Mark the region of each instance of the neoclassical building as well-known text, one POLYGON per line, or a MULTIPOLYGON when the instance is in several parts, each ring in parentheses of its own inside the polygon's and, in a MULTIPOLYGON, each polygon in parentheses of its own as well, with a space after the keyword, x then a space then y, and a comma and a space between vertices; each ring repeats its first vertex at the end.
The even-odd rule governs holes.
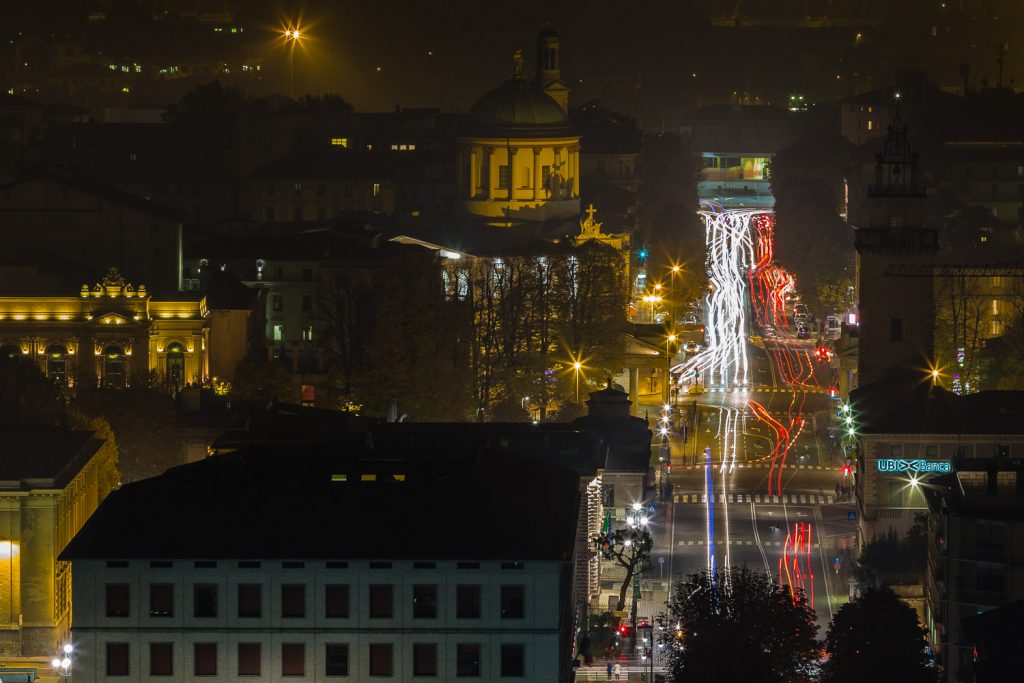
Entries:
POLYGON ((484 95, 470 110, 465 128, 458 139, 458 195, 465 212, 495 226, 509 226, 523 222, 542 222, 579 216, 580 138, 566 115, 568 90, 561 81, 557 62, 557 37, 550 31, 541 35, 538 57, 540 64, 536 81, 526 80, 523 74, 523 58, 520 50, 514 56, 512 77, 498 88, 484 95))
POLYGON ((246 311, 231 312, 227 317, 211 315, 206 297, 179 293, 168 299, 155 299, 141 283, 136 287, 126 281, 115 268, 95 285, 83 284, 79 292, 62 296, 0 296, 0 356, 20 355, 34 359, 48 378, 64 387, 89 382, 101 387, 118 388, 154 380, 172 389, 200 382, 212 375, 229 376, 240 358, 240 354, 210 354, 211 338, 228 348, 244 350, 245 326, 232 319, 232 314, 246 316, 246 311), (219 359, 212 364, 223 367, 211 367, 211 357, 219 359), (235 338, 242 334, 242 344, 235 338))

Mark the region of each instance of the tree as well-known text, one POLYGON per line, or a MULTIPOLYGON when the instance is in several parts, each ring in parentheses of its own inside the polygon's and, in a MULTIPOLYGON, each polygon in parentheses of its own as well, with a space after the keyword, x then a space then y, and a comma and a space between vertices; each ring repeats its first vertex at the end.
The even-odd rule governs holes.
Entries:
POLYGON ((235 398, 266 402, 274 400, 285 402, 294 402, 296 393, 291 375, 283 363, 277 360, 270 360, 262 355, 250 355, 239 362, 233 374, 231 395, 235 398))
POLYGON ((659 618, 671 681, 735 681, 752 680, 772 682, 805 681, 810 677, 818 661, 819 645, 815 638, 815 616, 801 590, 792 595, 790 589, 768 575, 745 568, 733 568, 691 575, 686 581, 676 583, 668 602, 668 613, 659 618))
POLYGON ((591 539, 594 546, 604 559, 613 561, 627 571, 620 590, 616 611, 620 612, 625 609, 626 595, 635 575, 643 571, 648 565, 653 541, 648 529, 637 520, 626 527, 596 535, 591 539))
POLYGON ((885 679, 907 683, 921 683, 937 681, 936 672, 928 666, 924 628, 919 625, 916 612, 887 588, 869 590, 853 601, 842 606, 834 616, 825 640, 825 649, 829 656, 822 669, 822 683, 861 683, 866 680, 876 679, 883 673, 885 679))
POLYGON ((35 362, 25 359, 19 354, 12 356, 0 354, 0 425, 9 425, 16 426, 25 425, 62 424, 64 420, 65 401, 58 387, 45 376, 35 362))
POLYGON ((189 122, 208 124, 212 121, 219 122, 230 122, 248 103, 241 90, 223 86, 218 80, 199 86, 185 94, 180 101, 169 106, 164 116, 166 122, 189 122))
POLYGON ((885 535, 874 538, 863 547, 852 569, 853 576, 862 591, 877 587, 886 574, 910 574, 923 572, 927 554, 926 518, 920 514, 902 540, 892 529, 885 535))

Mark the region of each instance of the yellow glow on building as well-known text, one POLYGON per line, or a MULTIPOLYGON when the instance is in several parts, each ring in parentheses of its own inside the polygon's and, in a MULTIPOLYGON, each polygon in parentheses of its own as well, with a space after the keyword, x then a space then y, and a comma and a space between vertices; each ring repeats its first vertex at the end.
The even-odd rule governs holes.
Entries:
POLYGON ((20 550, 20 547, 18 543, 7 540, 0 540, 0 559, 9 559, 17 556, 20 550))

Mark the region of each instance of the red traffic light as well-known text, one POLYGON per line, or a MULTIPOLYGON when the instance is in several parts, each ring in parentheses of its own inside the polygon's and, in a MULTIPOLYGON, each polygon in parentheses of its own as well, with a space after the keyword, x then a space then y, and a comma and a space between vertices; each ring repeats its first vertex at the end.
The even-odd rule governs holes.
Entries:
POLYGON ((850 466, 846 465, 844 465, 842 469, 845 478, 849 476, 851 471, 850 466))

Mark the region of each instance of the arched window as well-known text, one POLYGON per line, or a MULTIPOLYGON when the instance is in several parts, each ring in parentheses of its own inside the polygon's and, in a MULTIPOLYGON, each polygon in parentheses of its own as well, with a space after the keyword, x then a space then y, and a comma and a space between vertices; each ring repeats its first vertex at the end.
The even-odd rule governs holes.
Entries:
POLYGON ((103 352, 103 369, 102 386, 108 388, 124 388, 126 385, 127 375, 126 358, 123 350, 120 346, 114 345, 108 345, 103 352))
POLYGON ((48 347, 46 351, 46 372, 48 379, 61 386, 67 386, 67 351, 66 347, 60 344, 53 344, 48 347))
POLYGON ((166 371, 166 380, 168 387, 175 389, 179 389, 183 387, 185 383, 184 355, 185 351, 182 345, 178 343, 172 343, 167 346, 166 371))
POLYGON ((21 358, 22 354, 21 350, 17 345, 9 344, 4 345, 0 345, 0 360, 12 358, 13 359, 21 358))

